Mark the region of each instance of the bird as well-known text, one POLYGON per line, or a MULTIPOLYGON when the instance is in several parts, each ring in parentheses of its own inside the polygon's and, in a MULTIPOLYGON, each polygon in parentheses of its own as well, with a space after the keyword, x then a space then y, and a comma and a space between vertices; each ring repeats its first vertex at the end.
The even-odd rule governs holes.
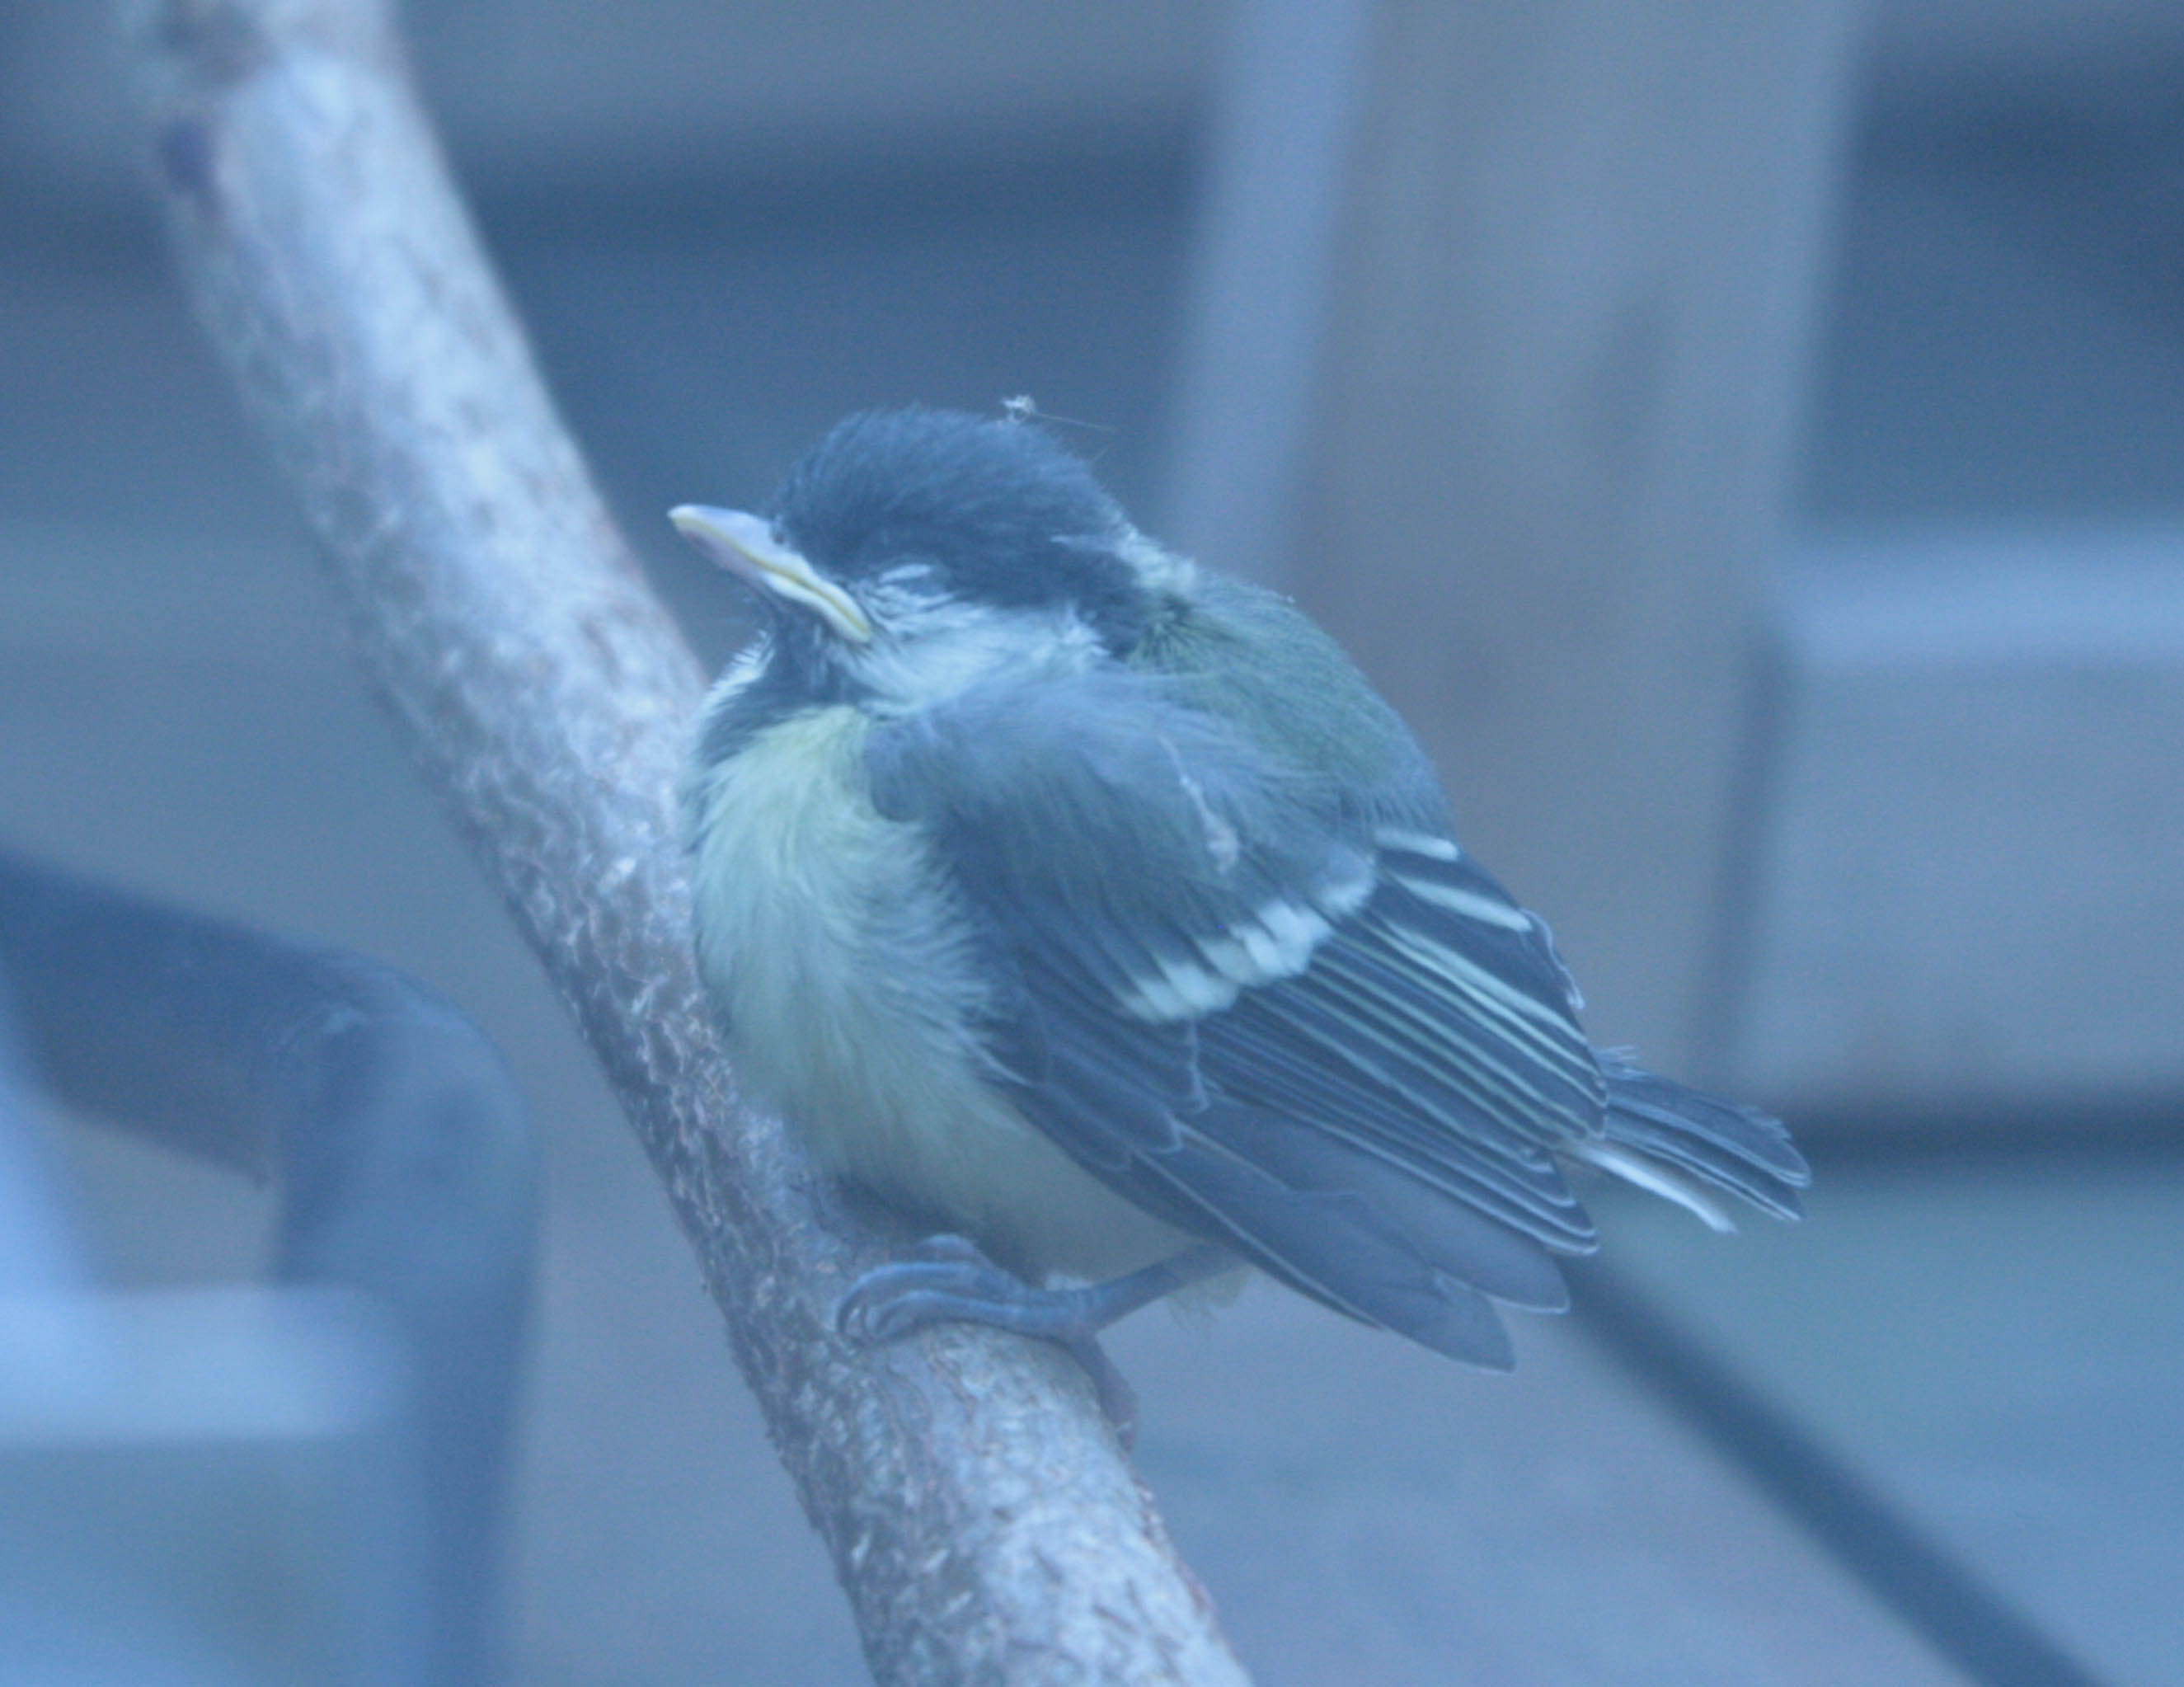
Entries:
POLYGON ((1140 532, 1086 464, 1020 405, 994 417, 928 407, 865 411, 840 421, 794 465, 763 514, 686 504, 669 517, 701 553, 749 587, 764 624, 707 695, 681 788, 699 969, 739 1077, 791 1123, 822 1171, 867 1191, 928 1239, 859 1278, 837 1309, 844 1333, 884 1342, 939 1320, 971 1319, 1058 1341, 1083 1359, 1113 1417, 1130 1410, 1094 1338, 1148 1301, 1247 1266, 1343 1314, 1490 1371, 1515 1362, 1500 1306, 1555 1312, 1570 1305, 1559 1262, 1598 1246, 1572 1173, 1591 1166, 1731 1227, 1724 1196, 1796 1218, 1810 1172, 1783 1125, 1762 1111, 1693 1090, 1587 1041, 1579 993, 1547 928, 1457 843, 1444 788, 1413 735, 1329 636, 1284 597, 1201 565, 1140 532))

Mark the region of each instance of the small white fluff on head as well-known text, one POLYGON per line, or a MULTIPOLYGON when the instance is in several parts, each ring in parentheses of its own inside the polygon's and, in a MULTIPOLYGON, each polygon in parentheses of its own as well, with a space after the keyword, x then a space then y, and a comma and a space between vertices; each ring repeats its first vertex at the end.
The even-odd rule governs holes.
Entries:
POLYGON ((1150 591, 1176 596, 1188 596, 1195 590, 1198 582, 1198 565, 1191 560, 1170 551, 1133 526, 1114 551, 1133 570, 1142 584, 1150 591))

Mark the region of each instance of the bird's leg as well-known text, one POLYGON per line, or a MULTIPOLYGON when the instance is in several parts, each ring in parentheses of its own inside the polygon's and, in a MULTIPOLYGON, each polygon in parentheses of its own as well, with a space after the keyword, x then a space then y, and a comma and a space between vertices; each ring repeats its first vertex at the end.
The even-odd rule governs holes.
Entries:
POLYGON ((1200 1244, 1132 1273, 1076 1289, 1037 1289, 988 1259, 974 1244, 958 1235, 929 1237, 917 1245, 916 1258, 877 1267, 857 1281, 837 1307, 837 1325, 848 1334, 869 1341, 891 1340, 931 1322, 952 1320, 983 1322, 1029 1336, 1065 1342, 1078 1336, 1090 1336, 1151 1301, 1234 1265, 1234 1256, 1214 1244, 1200 1244))
POLYGON ((836 1325, 847 1336, 870 1343, 893 1340, 933 1322, 955 1320, 983 1323, 1059 1344, 1076 1356, 1091 1378, 1105 1413, 1127 1443, 1134 1428, 1135 1406, 1130 1389, 1096 1344, 1100 1330, 1150 1302, 1234 1266, 1234 1256, 1213 1244, 1199 1244, 1134 1272, 1079 1289, 1052 1289, 1036 1287, 992 1262, 969 1239, 939 1234, 918 1244, 916 1258, 876 1267, 856 1282, 836 1308, 836 1325))

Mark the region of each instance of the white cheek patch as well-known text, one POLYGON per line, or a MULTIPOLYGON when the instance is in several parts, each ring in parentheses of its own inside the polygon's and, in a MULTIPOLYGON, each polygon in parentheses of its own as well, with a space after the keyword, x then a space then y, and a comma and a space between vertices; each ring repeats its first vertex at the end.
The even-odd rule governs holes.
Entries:
POLYGON ((1068 674, 1085 671, 1105 653, 1097 635, 1073 610, 1011 610, 960 599, 924 599, 881 610, 881 629, 870 644, 836 647, 836 656, 855 682, 871 691, 879 712, 911 714, 947 700, 989 676, 1012 671, 1032 674, 1068 674))

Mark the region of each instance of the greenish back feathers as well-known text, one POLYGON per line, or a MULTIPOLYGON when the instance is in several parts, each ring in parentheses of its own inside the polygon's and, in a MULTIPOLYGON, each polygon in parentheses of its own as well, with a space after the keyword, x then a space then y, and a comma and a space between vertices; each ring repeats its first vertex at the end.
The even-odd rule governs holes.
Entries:
POLYGON ((1446 825, 1446 805, 1429 765, 1399 716, 1375 693, 1338 644, 1285 599, 1260 587, 1209 573, 1202 574, 1196 597, 1155 616, 1132 657, 1132 666, 1176 678, 1182 697, 1240 727, 1260 748, 1303 772, 1325 776, 1372 794, 1375 820, 1429 827, 1446 825))

